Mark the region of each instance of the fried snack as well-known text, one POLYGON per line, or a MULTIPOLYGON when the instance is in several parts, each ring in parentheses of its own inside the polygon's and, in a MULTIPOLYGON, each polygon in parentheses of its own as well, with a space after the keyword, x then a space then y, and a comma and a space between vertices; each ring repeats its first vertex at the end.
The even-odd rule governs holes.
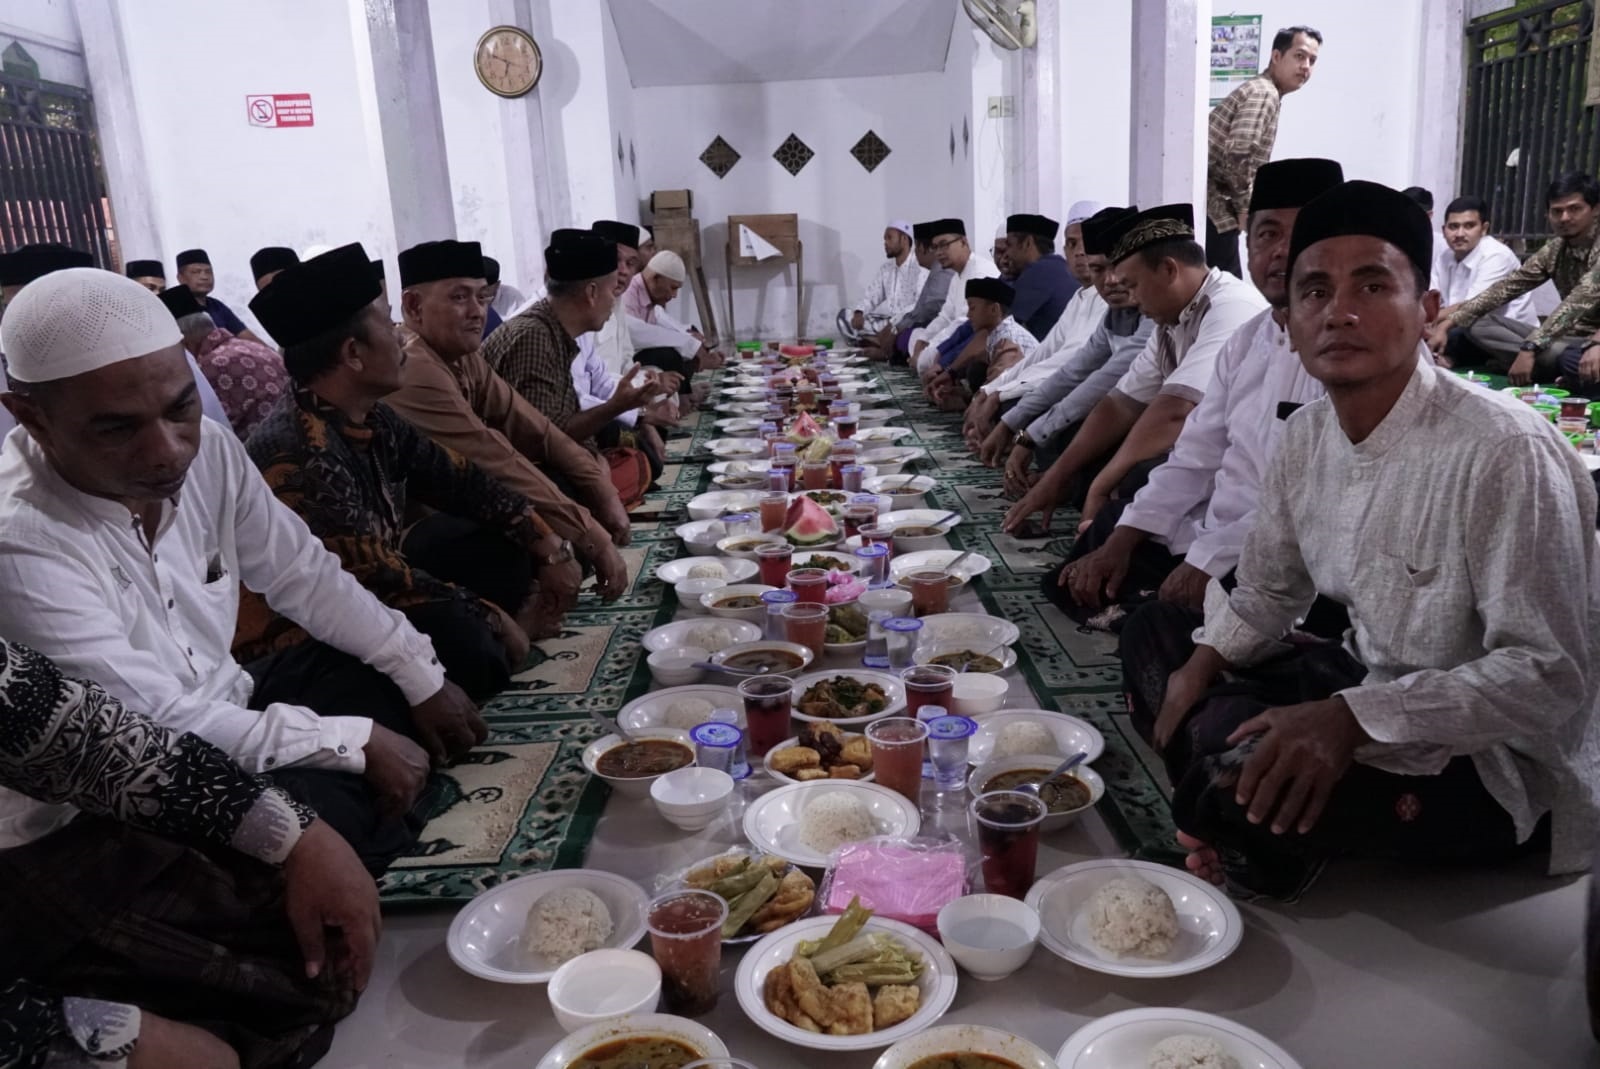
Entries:
POLYGON ((685 884, 693 889, 707 890, 714 884, 743 870, 750 864, 750 859, 747 855, 737 854, 721 855, 708 864, 691 870, 684 877, 685 884))
POLYGON ((805 745, 797 745, 774 750, 770 756, 770 760, 773 771, 789 776, 798 778, 796 773, 808 769, 820 769, 822 765, 821 756, 817 750, 805 745))
POLYGON ((792 959, 788 967, 794 1005, 802 1015, 810 1019, 823 1029, 830 1028, 834 1019, 829 989, 822 984, 814 968, 808 959, 797 957, 792 959))
POLYGON ((860 1035, 873 1031, 875 1026, 873 1001, 866 984, 858 982, 836 984, 829 990, 828 1007, 831 1012, 831 1021, 826 1027, 829 1035, 860 1035))
POLYGON ((815 899, 815 885, 811 878, 797 868, 787 873, 780 882, 776 895, 761 908, 750 921, 748 927, 758 933, 765 934, 789 923, 809 910, 815 899))
POLYGON ((860 768, 853 764, 841 764, 833 767, 828 773, 828 777, 834 779, 844 779, 855 780, 861 778, 862 773, 860 768))
POLYGON ((791 964, 787 964, 773 969, 767 975, 764 985, 764 1002, 768 1010, 776 1016, 805 1031, 819 1033, 823 1030, 819 1024, 801 1011, 798 1005, 791 964))
POLYGON ((877 1029, 889 1028, 914 1016, 920 1006, 920 988, 914 985, 886 985, 879 988, 873 1002, 873 1022, 877 1029))
POLYGON ((846 738, 843 744, 841 752, 841 760, 845 763, 856 766, 864 774, 871 771, 873 764, 870 743, 864 735, 853 735, 846 738))
POLYGON ((820 768, 804 768, 793 774, 793 778, 800 782, 823 779, 829 778, 830 774, 827 770, 820 768))

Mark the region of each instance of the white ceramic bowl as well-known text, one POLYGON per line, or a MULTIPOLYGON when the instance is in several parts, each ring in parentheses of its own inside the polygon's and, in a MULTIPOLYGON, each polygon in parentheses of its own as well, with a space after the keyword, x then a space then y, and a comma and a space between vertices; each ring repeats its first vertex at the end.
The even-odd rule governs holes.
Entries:
POLYGON ((724 574, 715 577, 727 583, 737 583, 745 581, 757 573, 758 567, 751 561, 726 557, 697 555, 666 562, 657 567, 655 574, 660 581, 677 586, 694 578, 691 574, 696 567, 715 564, 724 574))
MULTIPOLYGON (((623 797, 642 798, 649 793, 652 781, 665 773, 654 776, 632 777, 613 777, 599 772, 597 766, 598 759, 607 751, 622 744, 624 740, 619 735, 609 734, 587 745, 582 753, 582 762, 590 773, 602 779, 623 797)), ((669 728, 651 728, 633 731, 629 733, 639 739, 666 739, 680 743, 693 754, 694 748, 688 732, 669 728)))
POLYGON ((826 721, 843 729, 862 731, 865 725, 875 720, 899 715, 906 706, 904 686, 897 676, 891 673, 861 668, 841 668, 816 671, 795 678, 793 692, 793 719, 800 721, 826 721), (888 700, 886 707, 878 713, 855 717, 831 718, 814 716, 801 712, 799 704, 806 691, 817 684, 843 675, 861 681, 875 683, 882 688, 888 700))
MULTIPOLYGON (((809 647, 800 644, 777 640, 759 640, 736 644, 721 651, 711 657, 712 663, 723 664, 730 660, 739 661, 742 654, 777 651, 799 657, 802 661, 798 667, 787 668, 768 674, 784 674, 791 675, 802 672, 813 662, 815 655, 809 647)), ((719 679, 726 683, 738 684, 738 677, 718 672, 719 679)))
POLYGON ((971 717, 991 713, 999 709, 1003 704, 1009 689, 1009 683, 1003 676, 991 673, 967 672, 956 675, 951 701, 953 714, 971 717))
MULTIPOLYGON (((888 446, 913 435, 913 429, 906 427, 890 427, 881 426, 857 431, 853 438, 863 446, 888 446)), ((877 411, 886 414, 895 410, 882 409, 877 411)))
POLYGON ((951 510, 915 508, 880 514, 878 523, 892 528, 895 555, 947 548, 946 536, 963 521, 960 515, 950 516, 951 510), (929 528, 938 533, 915 535, 900 533, 907 528, 929 528))
POLYGON ((650 787, 650 795, 658 811, 667 821, 684 830, 696 831, 708 826, 727 808, 735 788, 735 781, 725 771, 691 766, 670 772, 653 780, 650 787))
POLYGON ((1040 927, 1038 914, 1024 902, 1008 896, 993 894, 971 894, 947 903, 938 914, 937 925, 942 943, 959 965, 977 979, 985 981, 999 980, 1017 971, 1029 960, 1038 942, 1040 927))
POLYGON ((684 579, 674 587, 680 606, 691 615, 700 616, 706 615, 707 611, 702 601, 703 596, 730 585, 729 580, 709 578, 684 579))
POLYGON ((1001 1059, 1022 1069, 1056 1069, 1056 1062, 1043 1050, 1024 1038, 1001 1030, 973 1024, 939 1025, 897 1043, 879 1057, 871 1069, 907 1069, 926 1058, 955 1053, 986 1054, 1001 1059))
POLYGON ((677 526, 674 533, 683 541, 686 548, 690 553, 698 555, 716 556, 716 543, 728 536, 727 526, 719 519, 699 519, 677 526))
POLYGON ((1080 719, 1061 712, 1042 709, 1004 709, 977 717, 979 728, 969 741, 969 761, 975 765, 983 764, 995 756, 994 751, 999 736, 1007 725, 1023 721, 1039 723, 1054 738, 1059 755, 1055 763, 1080 751, 1089 753, 1085 763, 1092 764, 1103 753, 1105 746, 1104 738, 1094 726, 1080 719))
MULTIPOLYGON (((937 486, 936 480, 926 475, 907 476, 903 475, 879 476, 862 481, 865 491, 890 497, 893 509, 900 510, 919 508, 924 505, 926 494, 937 486)), ((887 432, 895 428, 882 428, 887 432)))
POLYGON ((767 444, 762 438, 748 438, 728 437, 711 440, 707 444, 707 448, 718 460, 748 460, 767 456, 767 444))
POLYGON ((875 427, 883 427, 891 421, 905 415, 902 410, 895 408, 886 408, 874 407, 879 402, 867 400, 864 395, 863 400, 864 405, 858 416, 859 429, 856 433, 857 438, 865 430, 875 427))
POLYGON ((660 687, 674 687, 694 684, 702 681, 705 671, 694 666, 709 659, 710 653, 702 648, 685 646, 648 653, 647 663, 653 681, 660 687))
POLYGON ((697 1022, 667 1014, 639 1014, 591 1025, 570 1034, 549 1050, 537 1064, 534 1069, 566 1069, 588 1051, 630 1036, 663 1036, 677 1041, 695 1051, 703 1058, 722 1058, 729 1054, 727 1047, 715 1033, 697 1022))
MULTIPOLYGON (((913 656, 914 664, 930 664, 936 657, 965 652, 982 654, 1000 662, 1002 673, 1015 665, 1017 657, 1014 647, 1002 646, 991 648, 972 645, 960 642, 925 642, 919 642, 913 656)), ((976 669, 968 669, 963 675, 975 675, 996 674, 983 672, 976 669)))
POLYGON ((601 949, 584 954, 569 961, 558 969, 547 986, 547 995, 558 1023, 567 1034, 598 1023, 634 1014, 653 1013, 659 1000, 661 987, 660 967, 650 955, 632 949, 601 949))
POLYGON ((552 978, 559 965, 540 956, 523 952, 521 941, 531 907, 548 892, 569 888, 589 890, 604 902, 613 921, 613 932, 605 944, 610 948, 630 948, 645 936, 649 896, 637 883, 612 873, 587 869, 564 869, 532 874, 501 883, 479 894, 458 911, 447 933, 447 952, 461 969, 480 978, 500 983, 525 984, 545 983, 552 978))
POLYGON ((764 623, 767 610, 765 605, 759 603, 751 607, 736 608, 719 606, 719 600, 737 597, 755 597, 778 588, 760 584, 733 584, 704 594, 700 602, 712 616, 743 621, 760 626, 764 623))
POLYGON ((924 455, 926 451, 920 448, 897 446, 887 446, 864 450, 858 453, 858 463, 874 465, 880 475, 894 475, 901 474, 905 466, 924 455))
MULTIPOLYGON (((1023 769, 1037 769, 1046 774, 1061 763, 1062 758, 1045 755, 1020 755, 993 759, 980 764, 968 777, 968 791, 974 798, 987 791, 985 786, 990 779, 1005 772, 1023 769)), ((1094 807, 1105 794, 1105 784, 1100 775, 1085 763, 1078 766, 1070 773, 1089 789, 1090 799, 1085 805, 1073 810, 1048 814, 1041 826, 1041 831, 1049 834, 1075 823, 1081 815, 1094 807)))
POLYGON ((778 545, 786 544, 784 537, 778 534, 742 534, 726 537, 717 543, 718 552, 731 558, 755 564, 756 570, 747 574, 739 582, 754 576, 759 570, 756 546, 769 544, 778 545))
POLYGON ((930 570, 946 571, 959 557, 960 563, 951 570, 951 578, 957 580, 951 589, 957 589, 973 579, 990 571, 993 562, 987 556, 976 552, 963 555, 963 551, 952 549, 932 549, 899 554, 892 559, 890 565, 890 577, 904 586, 904 577, 915 571, 930 570))
POLYGON ((756 512, 759 505, 760 492, 746 491, 725 491, 719 490, 701 494, 690 500, 687 506, 687 512, 692 520, 712 520, 729 513, 740 512, 756 512))

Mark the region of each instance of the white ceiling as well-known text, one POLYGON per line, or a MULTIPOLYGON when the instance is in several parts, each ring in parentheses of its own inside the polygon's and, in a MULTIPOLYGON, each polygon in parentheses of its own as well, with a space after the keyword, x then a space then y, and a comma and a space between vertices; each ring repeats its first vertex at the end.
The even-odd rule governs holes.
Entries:
POLYGON ((957 7, 956 0, 608 0, 632 84, 637 87, 763 82, 874 76, 943 70, 957 7))

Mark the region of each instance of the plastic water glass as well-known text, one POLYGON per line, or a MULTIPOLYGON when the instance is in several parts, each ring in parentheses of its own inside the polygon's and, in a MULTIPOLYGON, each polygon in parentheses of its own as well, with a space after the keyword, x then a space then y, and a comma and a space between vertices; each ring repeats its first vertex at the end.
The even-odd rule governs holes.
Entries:
POLYGON ((877 669, 886 669, 890 667, 887 633, 882 625, 893 616, 889 611, 880 609, 868 612, 869 629, 862 657, 863 667, 877 669))
MULTIPOLYGON (((964 716, 940 715, 925 721, 929 730, 928 750, 937 789, 942 795, 964 790, 967 775, 968 753, 970 740, 977 728, 976 721, 964 716)), ((938 707, 926 706, 919 714, 924 713, 938 707)))
POLYGON ((873 544, 863 546, 855 550, 853 554, 860 563, 859 573, 867 582, 870 587, 887 581, 889 574, 888 560, 890 555, 886 546, 873 544))
MULTIPOLYGON (((927 725, 936 719, 948 715, 949 711, 945 706, 931 704, 922 706, 916 713, 916 718, 927 725)), ((924 757, 922 772, 922 779, 927 780, 935 779, 935 771, 930 754, 924 757)))
POLYGON ((897 672, 913 666, 915 651, 923 624, 921 620, 909 617, 895 617, 885 621, 883 625, 887 639, 889 667, 897 672))
MULTIPOLYGON (((744 733, 736 724, 709 721, 696 725, 689 733, 695 748, 697 766, 724 771, 735 779, 744 778, 736 775, 737 757, 743 748, 744 733)), ((747 761, 744 768, 744 776, 750 775, 747 761)))
POLYGON ((858 492, 862 489, 864 473, 863 467, 857 464, 841 465, 840 472, 841 491, 850 492, 858 492))
POLYGON ((732 708, 716 708, 710 715, 710 723, 734 727, 739 733, 738 741, 733 754, 730 768, 725 770, 737 781, 749 778, 752 772, 748 759, 748 751, 745 730, 737 727, 738 711, 732 708))
POLYGON ((744 512, 726 515, 722 520, 727 530, 728 536, 747 535, 754 535, 762 533, 760 527, 760 519, 755 513, 744 512))
POLYGON ((790 737, 793 679, 785 675, 763 675, 742 680, 737 689, 744 702, 747 727, 746 734, 749 758, 764 758, 768 750, 790 737))
POLYGON ((798 596, 794 591, 782 589, 762 592, 760 599, 767 609, 764 624, 764 638, 770 641, 787 641, 783 614, 785 607, 798 601, 798 596))

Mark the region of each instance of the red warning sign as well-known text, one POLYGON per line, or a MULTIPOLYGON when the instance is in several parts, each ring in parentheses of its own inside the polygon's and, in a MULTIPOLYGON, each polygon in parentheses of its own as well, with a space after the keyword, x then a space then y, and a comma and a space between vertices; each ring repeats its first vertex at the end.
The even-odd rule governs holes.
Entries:
POLYGON ((246 96, 248 124, 252 126, 265 127, 307 127, 315 125, 310 93, 294 94, 255 94, 246 96))

